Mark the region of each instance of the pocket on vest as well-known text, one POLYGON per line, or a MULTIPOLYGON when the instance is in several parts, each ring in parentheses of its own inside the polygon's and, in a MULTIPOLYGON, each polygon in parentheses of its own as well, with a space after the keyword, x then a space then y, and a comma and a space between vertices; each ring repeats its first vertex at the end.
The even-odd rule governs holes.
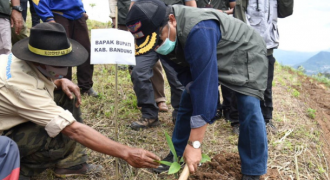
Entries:
POLYGON ((246 51, 242 51, 238 50, 229 56, 223 57, 225 58, 220 58, 218 62, 219 76, 219 80, 230 85, 241 86, 245 85, 248 81, 247 57, 246 51))
POLYGON ((267 84, 268 68, 268 61, 267 57, 263 54, 256 53, 252 52, 248 52, 248 61, 247 65, 248 73, 248 77, 249 81, 247 86, 254 89, 260 89, 258 90, 266 89, 267 84))

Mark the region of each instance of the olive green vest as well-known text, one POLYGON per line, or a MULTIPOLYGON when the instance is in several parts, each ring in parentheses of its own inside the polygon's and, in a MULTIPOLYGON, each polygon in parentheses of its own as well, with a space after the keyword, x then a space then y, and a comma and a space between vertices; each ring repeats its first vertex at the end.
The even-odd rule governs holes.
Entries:
MULTIPOLYGON (((217 47, 218 69, 218 79, 221 84, 235 91, 240 93, 257 97, 263 100, 264 96, 263 93, 267 86, 268 66, 268 60, 266 56, 266 46, 260 35, 253 29, 239 20, 213 9, 201 9, 174 5, 173 8, 177 23, 177 38, 183 50, 184 49, 188 35, 194 26, 201 21, 214 19, 220 23, 221 37, 217 47)), ((181 56, 180 60, 186 61, 181 56)))
MULTIPOLYGON (((212 8, 222 10, 228 10, 229 8, 229 1, 227 0, 213 0, 209 3, 212 5, 212 8)), ((208 3, 208 0, 196 0, 197 6, 197 7, 201 8, 205 8, 208 3)))

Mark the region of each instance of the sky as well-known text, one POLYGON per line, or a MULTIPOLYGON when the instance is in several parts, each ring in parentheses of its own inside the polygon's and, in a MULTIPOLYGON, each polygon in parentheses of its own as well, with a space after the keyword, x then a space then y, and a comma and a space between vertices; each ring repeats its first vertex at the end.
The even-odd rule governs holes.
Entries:
MULTIPOLYGON (((280 44, 279 49, 292 51, 311 52, 316 52, 324 50, 330 51, 330 0, 294 0, 294 10, 293 15, 282 19, 278 18, 278 27, 280 35, 280 44)), ((109 14, 109 9, 108 0, 83 0, 84 6, 90 18, 91 19, 100 21, 105 22, 110 21, 109 14), (93 8, 89 5, 92 3, 96 4, 93 8)))

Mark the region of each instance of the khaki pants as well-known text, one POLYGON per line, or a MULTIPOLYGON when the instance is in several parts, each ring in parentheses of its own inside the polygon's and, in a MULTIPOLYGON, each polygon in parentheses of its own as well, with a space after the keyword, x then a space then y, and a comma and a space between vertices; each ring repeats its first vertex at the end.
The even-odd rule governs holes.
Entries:
POLYGON ((9 19, 4 18, 0 18, 0 55, 3 54, 9 54, 11 52, 11 48, 12 44, 11 43, 11 38, 10 23, 9 19))
MULTIPOLYGON (((44 127, 37 125, 31 122, 27 122, 14 127, 7 131, 5 131, 5 135, 14 140, 17 144, 19 148, 21 160, 21 165, 20 174, 28 177, 36 175, 40 173, 46 169, 51 167, 60 168, 67 168, 76 165, 81 164, 87 161, 87 156, 85 152, 85 148, 81 144, 77 143, 68 137, 61 133, 54 138, 50 138, 46 132, 44 127)), ((57 104, 65 109, 69 110, 73 115, 77 121, 81 121, 80 114, 80 109, 75 107, 75 100, 71 100, 61 91, 54 91, 54 99, 57 104)))
POLYGON ((166 101, 165 96, 164 83, 164 79, 162 70, 162 66, 160 60, 158 60, 158 61, 153 68, 153 77, 150 79, 154 90, 154 96, 156 103, 163 102, 165 102, 166 101))

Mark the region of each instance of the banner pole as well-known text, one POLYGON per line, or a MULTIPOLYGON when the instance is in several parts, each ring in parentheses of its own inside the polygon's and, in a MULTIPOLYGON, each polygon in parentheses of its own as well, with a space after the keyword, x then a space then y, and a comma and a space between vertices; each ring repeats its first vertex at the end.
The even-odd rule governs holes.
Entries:
MULTIPOLYGON (((115 136, 117 143, 119 139, 118 126, 118 66, 119 65, 115 64, 115 136)), ((116 158, 116 179, 119 180, 120 176, 119 171, 119 160, 120 159, 116 158)), ((118 29, 118 8, 117 4, 115 10, 116 8, 115 28, 118 29)))

